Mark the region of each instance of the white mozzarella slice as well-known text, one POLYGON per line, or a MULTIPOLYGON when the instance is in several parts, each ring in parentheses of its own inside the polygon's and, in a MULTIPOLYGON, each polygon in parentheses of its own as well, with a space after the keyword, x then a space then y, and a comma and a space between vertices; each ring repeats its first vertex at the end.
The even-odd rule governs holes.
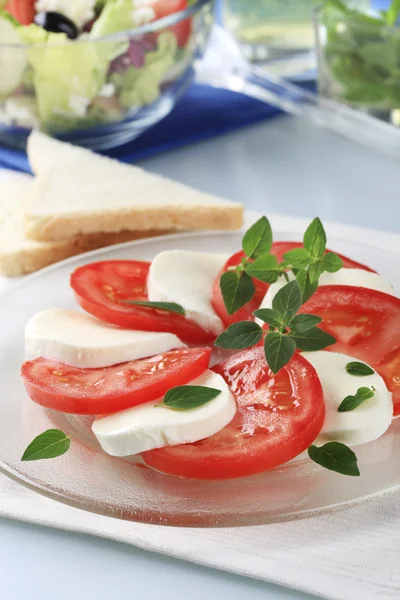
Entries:
MULTIPOLYGON (((335 273, 324 272, 319 279, 319 286, 328 285, 342 285, 367 288, 395 296, 393 288, 390 283, 381 276, 376 273, 370 272, 360 269, 343 268, 335 273)), ((285 278, 281 277, 278 281, 270 286, 261 304, 260 308, 272 308, 272 301, 276 294, 287 282, 285 278)), ((295 278, 292 272, 288 273, 290 281, 295 278)), ((255 319, 261 326, 263 321, 255 319)))
POLYGON ((192 381, 190 385, 200 385, 215 388, 221 390, 221 394, 203 406, 185 411, 180 411, 158 406, 163 399, 143 404, 114 414, 96 418, 92 426, 92 430, 104 451, 113 456, 129 456, 160 447, 190 443, 212 436, 229 424, 236 412, 236 403, 228 386, 221 376, 208 370, 204 374, 192 381))
POLYGON ((27 359, 33 359, 39 357, 45 357, 74 367, 85 368, 100 368, 148 357, 174 349, 186 347, 175 335, 168 333, 125 330, 102 322, 88 315, 73 310, 59 309, 51 309, 38 313, 28 323, 25 330, 25 343, 27 359))
POLYGON ((315 369, 320 379, 323 388, 326 414, 322 429, 314 444, 319 446, 331 441, 337 441, 350 446, 355 446, 373 441, 383 435, 390 425, 393 417, 393 409, 392 398, 382 377, 375 372, 371 375, 361 377, 348 374, 345 366, 350 362, 358 360, 342 354, 325 351, 303 353, 303 357, 307 359, 315 369), (352 411, 344 412, 337 412, 341 403, 348 395, 355 395, 360 387, 376 388, 373 397, 365 401, 352 411))
POLYGON ((201 327, 218 335, 224 330, 224 325, 212 306, 212 288, 214 280, 228 259, 230 255, 205 253, 177 250, 161 252, 156 256, 151 265, 148 278, 148 293, 150 301, 176 302, 185 309, 187 318, 195 322, 201 327))

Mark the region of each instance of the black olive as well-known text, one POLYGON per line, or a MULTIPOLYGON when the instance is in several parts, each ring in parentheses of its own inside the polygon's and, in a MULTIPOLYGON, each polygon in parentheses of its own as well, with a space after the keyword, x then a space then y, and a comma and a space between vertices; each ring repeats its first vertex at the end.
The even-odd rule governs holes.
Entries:
POLYGON ((55 12, 38 12, 34 19, 35 24, 50 32, 66 34, 69 39, 75 39, 79 36, 79 31, 76 25, 67 17, 62 14, 55 12))

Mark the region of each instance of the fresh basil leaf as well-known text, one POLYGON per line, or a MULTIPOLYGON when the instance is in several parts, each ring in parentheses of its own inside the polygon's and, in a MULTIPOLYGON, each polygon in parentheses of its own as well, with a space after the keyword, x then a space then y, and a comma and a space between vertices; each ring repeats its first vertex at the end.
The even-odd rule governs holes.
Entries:
POLYGON ((267 218, 263 215, 257 222, 253 224, 243 237, 242 244, 243 249, 248 258, 256 259, 266 254, 269 254, 272 247, 273 237, 271 226, 267 218))
POLYGON ((232 315, 249 302, 255 294, 255 288, 252 279, 247 273, 243 272, 239 274, 234 271, 227 271, 221 276, 220 283, 220 287, 226 309, 229 315, 232 315))
POLYGON ((253 262, 248 264, 245 268, 246 273, 252 277, 259 280, 269 284, 275 283, 278 279, 280 272, 278 268, 278 263, 277 259, 274 255, 268 254, 257 259, 253 262))
POLYGON ((308 271, 304 270, 299 270, 296 274, 296 279, 299 285, 301 291, 302 299, 303 304, 314 294, 318 287, 318 281, 311 284, 309 278, 308 271))
POLYGON ((322 258, 325 252, 326 248, 326 242, 327 240, 325 231, 321 221, 317 216, 309 226, 306 231, 303 239, 304 247, 309 253, 312 257, 318 259, 322 258))
POLYGON ((292 266, 297 269, 303 269, 307 267, 309 263, 309 253, 306 249, 302 248, 296 248, 285 253, 283 256, 285 263, 292 266))
POLYGON ((36 437, 28 446, 23 454, 21 461, 30 461, 55 458, 62 455, 67 452, 70 447, 70 437, 60 430, 54 429, 49 429, 36 437))
POLYGON ((153 301, 155 302, 147 301, 138 301, 124 300, 123 303, 136 306, 155 309, 158 310, 162 310, 168 312, 176 313, 181 315, 185 315, 185 309, 177 303, 169 302, 161 302, 153 301))
POLYGON ((311 285, 318 284, 319 277, 321 276, 322 272, 322 271, 321 267, 317 264, 310 264, 308 268, 308 275, 309 281, 311 285))
POLYGON ((277 332, 272 332, 267 334, 264 340, 264 347, 265 357, 270 370, 274 373, 276 373, 290 361, 293 356, 296 349, 296 345, 293 339, 277 332))
POLYGON ((311 460, 312 460, 323 467, 341 474, 351 476, 359 476, 360 474, 355 453, 345 445, 339 442, 327 442, 324 446, 320 447, 313 445, 308 449, 308 454, 311 460))
POLYGON ((341 403, 338 408, 338 412, 347 412, 351 411, 355 409, 359 406, 365 401, 372 398, 375 393, 375 388, 362 387, 357 390, 356 395, 350 395, 345 398, 341 403))
POLYGON ((257 323, 249 321, 244 321, 230 325, 227 330, 218 337, 215 342, 215 346, 218 347, 232 349, 241 349, 250 348, 262 340, 262 330, 257 323))
POLYGON ((280 314, 282 322, 285 323, 289 321, 300 309, 302 301, 301 291, 298 282, 295 280, 288 283, 277 292, 273 299, 272 304, 273 309, 280 314))
POLYGON ((395 25, 398 19, 400 12, 400 0, 392 0, 390 5, 386 12, 386 20, 387 24, 391 26, 395 25))
POLYGON ((202 386, 184 385, 186 386, 180 386, 170 389, 165 395, 162 403, 155 406, 160 407, 166 407, 174 410, 183 411, 197 408, 206 404, 221 394, 221 390, 202 386))
POLYGON ((253 314, 254 316, 259 319, 275 328, 281 327, 283 325, 280 313, 273 309, 265 308, 256 310, 253 314))
POLYGON ((347 363, 346 368, 347 373, 354 376, 361 376, 361 377, 373 375, 375 372, 373 369, 364 363, 363 363, 355 361, 347 363))
POLYGON ((341 258, 336 254, 332 252, 327 252, 323 257, 320 263, 320 265, 324 271, 332 273, 339 271, 343 266, 343 262, 341 258))
POLYGON ((298 333, 302 333, 311 329, 315 328, 323 319, 315 315, 307 314, 300 314, 295 316, 294 316, 290 323, 290 328, 292 332, 298 333))
POLYGON ((290 334, 298 349, 302 351, 316 351, 321 350, 337 342, 336 339, 332 336, 321 329, 315 327, 302 332, 295 332, 290 334))

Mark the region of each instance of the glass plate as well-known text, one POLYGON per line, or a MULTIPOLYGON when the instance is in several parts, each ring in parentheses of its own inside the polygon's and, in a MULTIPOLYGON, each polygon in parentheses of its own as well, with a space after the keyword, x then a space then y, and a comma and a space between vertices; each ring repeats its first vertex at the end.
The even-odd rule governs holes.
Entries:
MULTIPOLYGON (((42 494, 70 505, 93 512, 128 520, 178 526, 232 526, 268 523, 305 517, 351 504, 400 486, 400 419, 395 420, 388 432, 380 440, 357 448, 361 473, 359 478, 345 477, 321 468, 307 459, 291 463, 260 475, 229 481, 204 481, 186 480, 160 474, 128 459, 115 459, 103 453, 92 436, 88 422, 44 409, 29 400, 19 375, 20 367, 24 359, 24 325, 38 311, 53 307, 76 308, 69 284, 69 275, 76 267, 95 260, 114 259, 136 259, 151 260, 158 252, 177 248, 198 251, 233 253, 240 247, 241 232, 184 234, 141 241, 106 249, 66 261, 25 279, 11 291, 0 296, 0 369, 1 385, 0 408, 0 469, 6 474, 42 494), (24 449, 36 435, 51 427, 59 427, 74 437, 70 451, 56 460, 29 462, 19 461, 24 449)), ((355 243, 331 240, 329 246, 378 270, 400 289, 400 256, 355 243)), ((283 231, 277 239, 299 239, 299 235, 283 231)))

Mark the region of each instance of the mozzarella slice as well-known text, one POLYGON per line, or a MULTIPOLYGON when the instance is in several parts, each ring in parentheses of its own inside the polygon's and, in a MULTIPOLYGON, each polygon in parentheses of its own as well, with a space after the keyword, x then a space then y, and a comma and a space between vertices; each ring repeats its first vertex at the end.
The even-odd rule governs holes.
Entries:
POLYGON ((217 335, 224 331, 223 323, 213 308, 211 303, 213 282, 228 259, 229 255, 174 250, 160 253, 156 256, 151 265, 148 278, 148 293, 150 301, 174 302, 180 304, 186 311, 187 318, 195 322, 203 328, 217 335))
POLYGON ((348 374, 345 367, 351 361, 359 361, 343 354, 324 351, 302 353, 303 357, 307 359, 315 369, 320 379, 323 388, 326 414, 322 429, 314 444, 319 446, 331 441, 338 441, 350 446, 355 446, 373 441, 383 435, 390 425, 393 417, 393 407, 391 395, 382 377, 376 373, 368 376, 359 377, 348 374), (360 387, 374 387, 376 391, 373 397, 365 401, 352 411, 344 412, 338 412, 339 405, 348 395, 355 395, 360 387))
MULTIPOLYGON (((367 288, 382 292, 387 294, 394 295, 394 290, 390 283, 381 276, 376 273, 370 272, 360 269, 341 268, 337 273, 323 273, 319 279, 319 286, 328 285, 342 285, 367 288)), ((272 301, 276 294, 287 282, 285 278, 281 277, 278 281, 270 286, 261 304, 260 308, 272 308, 272 301)), ((294 276, 292 272, 288 273, 290 281, 294 279, 294 276)), ((262 326, 262 321, 255 319, 262 326)))
POLYGON ((92 429, 103 450, 110 455, 119 457, 132 455, 153 449, 171 445, 176 445, 195 442, 213 435, 225 427, 233 418, 236 412, 236 403, 228 386, 221 376, 209 370, 190 383, 193 385, 201 385, 222 390, 221 394, 203 406, 185 411, 179 411, 164 407, 157 406, 163 399, 140 405, 124 411, 109 415, 96 418, 92 425, 92 429))
POLYGON ((186 347, 175 335, 168 333, 125 330, 109 325, 78 311, 62 309, 50 309, 39 313, 28 322, 25 331, 25 343, 27 358, 32 359, 39 357, 45 357, 72 366, 82 368, 100 368, 151 356, 174 349, 186 347))

